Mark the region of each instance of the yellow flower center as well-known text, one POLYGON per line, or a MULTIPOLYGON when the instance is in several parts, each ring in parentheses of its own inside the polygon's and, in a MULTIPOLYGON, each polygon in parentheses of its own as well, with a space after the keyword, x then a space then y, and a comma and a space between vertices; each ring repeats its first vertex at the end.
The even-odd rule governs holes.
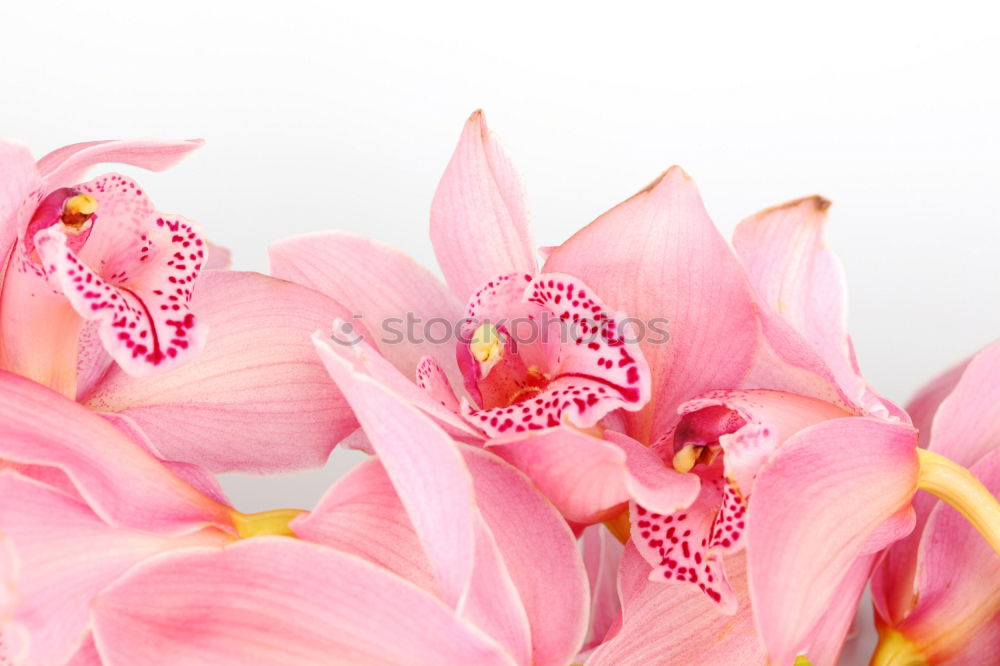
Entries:
POLYGON ((90 220, 97 209, 97 201, 88 195, 84 194, 78 194, 67 199, 63 206, 63 210, 60 217, 60 220, 68 233, 77 234, 85 230, 85 226, 90 220))

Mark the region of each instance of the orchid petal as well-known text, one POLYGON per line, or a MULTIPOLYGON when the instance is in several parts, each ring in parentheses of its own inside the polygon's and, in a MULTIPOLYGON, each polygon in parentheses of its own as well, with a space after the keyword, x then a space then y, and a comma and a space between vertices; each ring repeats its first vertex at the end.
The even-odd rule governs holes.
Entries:
POLYGON ((421 359, 416 370, 416 383, 418 387, 427 391, 431 398, 435 399, 444 407, 450 411, 457 412, 459 408, 459 404, 451 385, 445 372, 435 360, 429 356, 421 359))
POLYGON ((542 666, 566 664, 582 645, 587 628, 588 590, 586 572, 572 533, 557 511, 532 485, 527 477, 488 452, 470 447, 462 447, 463 458, 474 480, 477 504, 496 542, 525 609, 531 630, 532 664, 542 666))
POLYGON ((451 436, 464 442, 480 442, 483 435, 460 416, 441 403, 440 396, 420 387, 412 380, 405 376, 360 335, 348 330, 351 326, 342 320, 335 320, 332 327, 335 332, 328 341, 326 353, 332 353, 354 368, 356 372, 363 372, 433 418, 451 436))
POLYGON ((589 579, 591 595, 590 618, 588 633, 588 645, 596 645, 602 642, 621 615, 621 605, 617 590, 617 575, 624 550, 622 544, 602 525, 593 525, 584 530, 582 541, 583 556, 589 579))
MULTIPOLYGON (((996 656, 996 642, 988 648, 981 635, 1000 636, 1000 559, 978 532, 956 511, 942 502, 937 502, 928 519, 921 535, 913 590, 916 601, 909 615, 895 627, 913 642, 931 664, 953 660, 957 663, 987 663, 996 656)), ((1000 496, 1000 448, 996 448, 969 470, 996 496, 1000 496)))
POLYGON ((698 482, 661 465, 657 468, 656 463, 619 438, 611 441, 602 440, 568 426, 560 426, 531 435, 493 440, 488 443, 490 450, 528 475, 541 491, 568 520, 583 524, 589 524, 613 517, 623 509, 634 492, 659 506, 675 509, 690 503, 697 494, 698 482), (630 462, 629 456, 644 456, 630 462))
POLYGON ((23 230, 22 226, 26 225, 31 212, 40 199, 41 181, 32 155, 26 147, 16 143, 0 140, 0 278, 3 274, 5 265, 15 242, 23 230))
POLYGON ((652 372, 652 399, 640 413, 627 415, 630 436, 644 442, 653 441, 672 428, 677 419, 676 408, 685 398, 721 386, 737 386, 750 368, 758 338, 750 287, 734 254, 711 223, 692 180, 675 166, 644 190, 600 217, 552 252, 542 272, 561 272, 579 277, 611 307, 624 312, 647 327, 640 346, 652 372), (669 330, 669 343, 659 327, 665 323, 669 330))
POLYGON ((706 597, 693 586, 659 584, 649 580, 650 567, 633 547, 628 546, 623 556, 619 584, 623 610, 623 622, 620 630, 596 650, 587 666, 616 666, 620 664, 737 664, 749 666, 764 666, 767 662, 766 654, 755 633, 747 590, 746 569, 742 554, 727 559, 727 567, 734 572, 731 580, 740 610, 732 617, 721 616, 706 597))
POLYGON ((0 371, 0 458, 23 463, 56 467, 66 474, 95 513, 110 524, 173 534, 189 532, 204 526, 214 525, 224 529, 231 529, 230 508, 205 497, 180 480, 112 425, 86 408, 32 381, 0 371))
MULTIPOLYGON (((967 467, 971 467, 1000 442, 1000 386, 996 380, 1000 367, 1000 341, 980 351, 963 365, 953 369, 933 381, 918 396, 918 418, 930 427, 930 436, 922 432, 929 449, 967 467), (954 386, 946 398, 937 398, 950 385, 954 386), (935 410, 932 405, 939 400, 935 410)), ((914 587, 919 545, 924 524, 932 510, 939 502, 932 496, 920 493, 913 502, 917 517, 917 527, 909 537, 895 545, 887 554, 873 578, 872 586, 873 600, 881 617, 892 624, 901 621, 912 608, 916 591, 914 587)))
POLYGON ((362 558, 392 572, 434 595, 439 595, 439 587, 427 556, 399 497, 380 460, 371 456, 352 469, 328 489, 313 510, 294 519, 290 525, 297 536, 362 558))
POLYGON ((625 484, 630 498, 650 510, 667 514, 688 506, 695 501, 699 492, 699 482, 696 476, 688 474, 681 474, 666 464, 649 448, 625 435, 611 431, 604 431, 605 440, 622 449, 626 456, 626 469, 625 484))
POLYGON ((471 293, 493 276, 510 273, 535 273, 536 264, 521 180, 499 142, 487 127, 483 113, 477 110, 467 121, 455 151, 438 186, 431 208, 431 238, 439 264, 449 286, 459 298, 471 293))
POLYGON ((34 241, 49 280, 56 284, 82 318, 99 321, 99 335, 106 350, 126 372, 139 376, 176 367, 188 361, 201 351, 207 337, 207 328, 200 324, 188 306, 204 255, 203 242, 193 224, 183 219, 156 216, 152 223, 135 241, 139 244, 133 248, 131 272, 126 272, 126 264, 116 262, 108 268, 115 271, 106 279, 80 260, 67 244, 67 236, 57 228, 42 229, 35 237, 34 241))
POLYGON ((92 609, 95 643, 108 666, 161 662, 208 666, 223 663, 252 663, 258 666, 357 664, 410 664, 431 666, 454 663, 513 666, 514 662, 490 638, 460 620, 439 600, 394 575, 356 557, 318 545, 280 537, 262 537, 239 542, 225 549, 185 549, 150 559, 130 571, 98 597, 92 609))
POLYGON ((848 593, 841 587, 857 558, 905 535, 913 524, 909 505, 915 491, 917 479, 916 432, 911 427, 867 418, 846 418, 822 422, 796 434, 758 475, 748 510, 747 545, 751 591, 758 628, 774 663, 791 663, 809 644, 813 630, 836 595, 848 593), (878 533, 881 544, 871 540, 878 533))
POLYGON ((968 358, 945 371, 920 388, 907 404, 906 409, 912 420, 913 426, 919 430, 921 446, 926 448, 930 441, 933 420, 938 409, 943 401, 952 393, 966 369, 972 359, 968 358))
POLYGON ((412 378, 421 358, 427 354, 456 378, 453 339, 449 336, 445 344, 431 342, 440 333, 429 324, 435 319, 443 319, 450 328, 459 317, 461 305, 440 280, 403 253, 364 237, 342 232, 326 232, 285 239, 271 246, 269 250, 272 275, 316 289, 341 303, 372 331, 377 331, 380 337, 376 342, 379 351, 405 375, 412 378), (411 321, 420 326, 412 329, 411 321))
POLYGON ((206 270, 227 270, 232 268, 232 254, 229 249, 211 242, 206 242, 208 255, 202 267, 206 270))
POLYGON ((834 666, 839 663, 840 656, 855 620, 860 600, 875 564, 879 558, 879 553, 860 556, 854 563, 835 594, 830 605, 816 626, 813 632, 813 640, 805 651, 805 655, 812 666, 834 666))
POLYGON ((317 333, 313 339, 322 361, 330 375, 343 392, 392 481, 420 539, 439 584, 442 600, 454 607, 461 607, 468 591, 474 562, 475 518, 472 480, 452 439, 426 416, 407 403, 405 399, 384 386, 335 351, 332 343, 317 333))
POLYGON ((51 488, 10 471, 0 473, 0 529, 12 542, 18 559, 17 586, 19 601, 12 620, 22 625, 31 638, 26 663, 50 664, 63 663, 78 649, 87 628, 89 603, 97 593, 135 563, 166 549, 192 544, 221 544, 233 538, 217 530, 206 530, 181 538, 146 532, 111 527, 97 516, 83 503, 51 488))
POLYGON ((204 466, 211 471, 285 471, 321 465, 334 445, 358 426, 356 421, 316 357, 310 338, 311 333, 345 312, 340 305, 313 290, 258 274, 235 272, 208 272, 199 280, 192 306, 213 332, 200 357, 176 370, 140 379, 113 368, 83 401, 97 411, 122 413, 134 420, 151 439, 162 458, 204 466))
POLYGON ((163 171, 174 165, 189 153, 204 145, 203 139, 176 141, 148 140, 124 140, 88 142, 69 145, 47 154, 38 161, 38 170, 44 180, 46 189, 51 190, 61 186, 78 183, 90 167, 100 163, 114 163, 127 164, 153 171, 163 171))

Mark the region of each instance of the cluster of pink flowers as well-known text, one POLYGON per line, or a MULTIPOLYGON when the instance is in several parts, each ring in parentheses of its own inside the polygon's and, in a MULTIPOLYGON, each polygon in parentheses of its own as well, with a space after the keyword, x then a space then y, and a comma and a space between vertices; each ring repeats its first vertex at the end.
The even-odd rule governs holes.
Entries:
POLYGON ((836 664, 869 583, 880 640, 873 664, 992 664, 1000 656, 1000 342, 932 381, 904 410, 876 393, 860 372, 846 328, 844 283, 839 262, 823 241, 828 201, 813 196, 762 211, 740 223, 730 244, 713 227, 692 180, 677 166, 552 249, 533 245, 520 178, 478 111, 468 120, 432 203, 429 231, 445 283, 404 255, 369 239, 335 231, 282 240, 270 248, 271 276, 228 270, 228 255, 188 219, 157 212, 140 183, 112 172, 84 182, 89 167, 113 161, 158 171, 173 165, 200 142, 111 141, 69 145, 38 160, 14 142, 0 147, 0 665, 45 666, 396 664, 413 665, 836 664), (213 475, 224 472, 282 473, 321 465, 338 443, 371 455, 329 488, 316 507, 243 514, 231 507, 213 475), (448 335, 387 335, 388 322, 444 323, 448 335))

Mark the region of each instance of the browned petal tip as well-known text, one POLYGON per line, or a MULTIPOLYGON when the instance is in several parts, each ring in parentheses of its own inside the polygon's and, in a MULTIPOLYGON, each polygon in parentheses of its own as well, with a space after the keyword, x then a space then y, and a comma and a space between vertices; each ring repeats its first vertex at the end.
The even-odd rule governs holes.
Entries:
POLYGON ((773 213, 800 207, 805 206, 811 207, 816 211, 821 213, 826 211, 832 205, 831 201, 819 195, 811 195, 766 208, 755 215, 755 217, 761 217, 773 213))
POLYGON ((690 176, 678 165, 674 165, 662 173, 655 179, 636 194, 642 194, 650 192, 656 188, 661 182, 670 178, 674 178, 688 180, 692 180, 690 176))

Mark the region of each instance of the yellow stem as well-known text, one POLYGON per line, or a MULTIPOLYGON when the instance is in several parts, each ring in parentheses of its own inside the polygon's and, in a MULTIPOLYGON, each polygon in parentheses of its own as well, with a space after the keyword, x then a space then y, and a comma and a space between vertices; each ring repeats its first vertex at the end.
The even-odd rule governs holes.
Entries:
POLYGON ((233 521, 240 538, 271 535, 297 537, 288 523, 297 516, 306 512, 295 509, 281 509, 251 514, 242 514, 233 510, 233 521))
POLYGON ((879 642, 870 662, 870 666, 927 666, 928 662, 913 643, 899 632, 894 629, 879 627, 879 642))
POLYGON ((917 449, 919 462, 918 489, 931 493, 954 508, 974 527, 979 531, 996 552, 1000 555, 1000 503, 981 482, 965 468, 939 454, 922 449, 917 449))
POLYGON ((630 519, 628 509, 625 509, 622 513, 604 522, 605 527, 623 544, 627 544, 630 534, 630 519))

